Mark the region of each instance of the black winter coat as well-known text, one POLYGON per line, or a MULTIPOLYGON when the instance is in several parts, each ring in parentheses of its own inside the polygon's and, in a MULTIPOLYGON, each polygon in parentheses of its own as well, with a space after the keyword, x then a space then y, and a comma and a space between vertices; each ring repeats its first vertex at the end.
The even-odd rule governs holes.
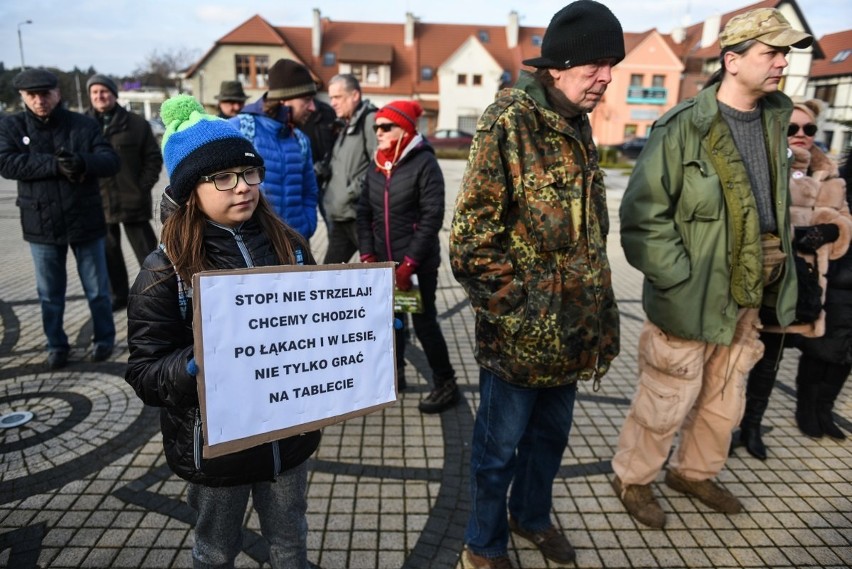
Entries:
POLYGON ((61 101, 45 122, 28 110, 6 117, 0 124, 0 176, 18 181, 18 196, 15 204, 19 207, 24 240, 44 244, 81 243, 106 236, 105 224, 97 178, 115 175, 120 167, 119 157, 101 134, 98 124, 89 117, 62 108, 61 101), (80 155, 85 163, 85 175, 81 182, 72 182, 59 172, 55 153, 61 149, 80 155))
MULTIPOLYGON (((128 332, 129 360, 125 378, 145 404, 161 407, 161 427, 166 457, 170 468, 179 476, 191 482, 207 486, 232 486, 273 479, 280 472, 297 466, 306 460, 317 448, 321 435, 316 431, 261 445, 235 453, 211 459, 201 459, 202 429, 196 378, 186 371, 187 363, 193 356, 192 306, 188 302, 186 318, 182 316, 179 304, 178 283, 169 260, 160 248, 147 257, 131 289, 128 307, 128 332)), ((208 222, 205 237, 207 254, 216 267, 224 269, 275 265, 279 262, 269 241, 253 217, 236 231, 208 222), (237 234, 242 240, 250 260, 244 258, 237 244, 237 234)), ((294 247, 301 248, 307 264, 315 264, 304 244, 294 242, 294 247)))
MULTIPOLYGON (((797 344, 804 353, 814 358, 833 363, 847 365, 852 363, 852 247, 842 258, 830 262, 827 276, 827 287, 824 308, 826 315, 825 334, 818 338, 801 338, 797 344)), ((852 188, 847 184, 847 201, 852 208, 852 188)))
POLYGON ((361 198, 358 203, 357 223, 360 254, 375 254, 379 261, 394 261, 401 264, 406 255, 418 263, 417 272, 429 272, 437 270, 440 263, 440 245, 438 235, 443 223, 445 208, 445 191, 443 175, 432 148, 427 142, 423 141, 401 158, 389 179, 373 165, 367 171, 361 198))
MULTIPOLYGON (((117 175, 100 179, 100 188, 106 222, 110 224, 129 222, 143 222, 152 218, 152 197, 151 192, 160 175, 163 161, 159 146, 149 124, 143 117, 116 105, 113 117, 106 129, 104 135, 121 158, 121 168, 117 175)), ((102 123, 94 110, 90 109, 86 114, 102 123)))

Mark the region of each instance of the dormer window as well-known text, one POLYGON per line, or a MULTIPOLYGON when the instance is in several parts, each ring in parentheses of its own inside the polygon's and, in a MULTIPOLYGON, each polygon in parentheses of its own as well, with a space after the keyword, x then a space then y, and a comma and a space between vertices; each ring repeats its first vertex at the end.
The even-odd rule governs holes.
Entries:
POLYGON ((538 34, 536 34, 531 37, 531 43, 533 47, 541 47, 542 41, 542 36, 538 34))
POLYGON ((331 52, 326 52, 323 56, 323 65, 328 67, 336 65, 336 57, 335 53, 331 52))
POLYGON ((477 35, 480 42, 485 43, 491 42, 490 41, 490 35, 488 31, 484 30, 479 30, 477 35))
POLYGON ((839 51, 831 61, 831 63, 839 63, 845 61, 852 53, 852 49, 844 49, 839 51))

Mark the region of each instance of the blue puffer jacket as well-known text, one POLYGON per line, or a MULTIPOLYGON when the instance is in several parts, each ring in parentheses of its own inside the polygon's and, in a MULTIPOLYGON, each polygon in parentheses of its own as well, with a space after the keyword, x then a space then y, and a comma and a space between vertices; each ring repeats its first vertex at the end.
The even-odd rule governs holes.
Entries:
POLYGON ((255 147, 264 159, 267 174, 262 189, 273 209, 285 222, 307 239, 316 231, 318 190, 314 173, 309 139, 300 131, 290 126, 287 106, 281 106, 278 117, 272 119, 263 113, 263 97, 257 101, 243 108, 240 114, 230 120, 255 147))

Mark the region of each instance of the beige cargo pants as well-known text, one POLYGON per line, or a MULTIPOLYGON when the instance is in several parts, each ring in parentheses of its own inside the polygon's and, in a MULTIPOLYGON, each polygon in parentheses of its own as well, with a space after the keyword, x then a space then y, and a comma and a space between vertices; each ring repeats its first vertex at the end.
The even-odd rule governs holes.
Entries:
POLYGON ((640 334, 638 349, 639 385, 621 430, 612 466, 624 485, 644 485, 653 481, 661 470, 672 447, 676 434, 680 432, 679 442, 668 464, 688 479, 703 480, 715 477, 723 468, 727 458, 733 430, 740 422, 745 406, 745 384, 748 373, 763 354, 763 346, 758 337, 760 326, 757 309, 740 309, 732 345, 728 346, 681 339, 669 335, 647 320, 640 334))

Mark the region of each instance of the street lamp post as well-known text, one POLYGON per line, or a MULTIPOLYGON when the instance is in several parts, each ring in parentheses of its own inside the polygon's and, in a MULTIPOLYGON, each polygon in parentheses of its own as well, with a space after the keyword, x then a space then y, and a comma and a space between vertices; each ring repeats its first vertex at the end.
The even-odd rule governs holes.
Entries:
POLYGON ((31 24, 34 22, 31 20, 27 20, 22 22, 18 23, 17 28, 19 42, 19 46, 21 62, 21 69, 24 70, 26 69, 24 61, 24 56, 22 40, 21 27, 22 25, 31 24))

